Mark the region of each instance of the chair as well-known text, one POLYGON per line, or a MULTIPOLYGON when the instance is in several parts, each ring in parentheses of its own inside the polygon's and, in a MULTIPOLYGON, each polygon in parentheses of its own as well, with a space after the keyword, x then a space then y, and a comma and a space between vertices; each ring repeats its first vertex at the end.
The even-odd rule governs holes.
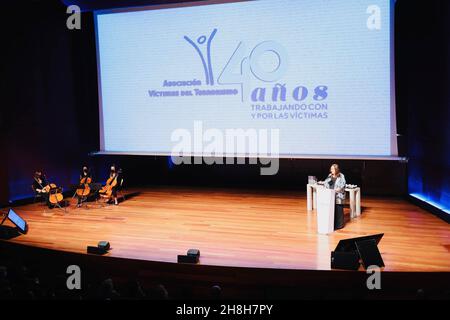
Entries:
POLYGON ((32 191, 33 189, 34 194, 34 198, 33 203, 36 203, 39 199, 39 202, 45 202, 45 198, 43 194, 39 192, 38 193, 32 184, 31 187, 32 191))

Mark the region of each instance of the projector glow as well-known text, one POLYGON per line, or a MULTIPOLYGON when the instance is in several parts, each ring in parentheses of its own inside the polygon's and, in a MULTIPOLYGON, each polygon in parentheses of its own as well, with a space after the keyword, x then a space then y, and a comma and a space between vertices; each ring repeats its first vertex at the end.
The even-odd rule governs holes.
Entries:
MULTIPOLYGON (((170 155, 174 145, 170 135, 176 130, 190 130, 196 121, 201 121, 208 128, 213 128, 223 132, 230 129, 276 129, 280 131, 279 152, 281 157, 329 156, 356 157, 388 157, 397 155, 393 85, 392 42, 392 3, 388 0, 302 0, 270 0, 211 4, 199 3, 188 6, 184 5, 110 11, 99 11, 95 13, 98 54, 101 151, 108 153, 155 154, 170 155)), ((250 149, 244 154, 251 157, 261 156, 250 149)), ((218 152, 225 155, 236 155, 224 149, 218 152)))

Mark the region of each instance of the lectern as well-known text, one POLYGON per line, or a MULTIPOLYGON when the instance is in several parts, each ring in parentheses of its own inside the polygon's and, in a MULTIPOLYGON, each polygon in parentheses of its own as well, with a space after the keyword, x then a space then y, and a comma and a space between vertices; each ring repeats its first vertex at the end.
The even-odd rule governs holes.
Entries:
POLYGON ((333 189, 329 189, 322 187, 317 188, 317 226, 319 234, 328 234, 334 232, 334 220, 335 198, 335 192, 333 189))

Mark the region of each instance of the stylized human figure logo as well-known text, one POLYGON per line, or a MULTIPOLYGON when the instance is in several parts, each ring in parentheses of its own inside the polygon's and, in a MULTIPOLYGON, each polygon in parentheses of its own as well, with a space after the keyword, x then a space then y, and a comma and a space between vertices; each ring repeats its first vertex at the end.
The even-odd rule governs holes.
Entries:
POLYGON ((198 45, 187 36, 184 36, 184 39, 192 45, 199 55, 202 62, 204 68, 206 84, 209 85, 214 85, 214 79, 211 60, 211 43, 218 29, 214 29, 208 39, 205 35, 200 36, 197 40, 198 45), (201 49, 201 48, 197 45, 203 46, 206 41, 206 61, 201 49))

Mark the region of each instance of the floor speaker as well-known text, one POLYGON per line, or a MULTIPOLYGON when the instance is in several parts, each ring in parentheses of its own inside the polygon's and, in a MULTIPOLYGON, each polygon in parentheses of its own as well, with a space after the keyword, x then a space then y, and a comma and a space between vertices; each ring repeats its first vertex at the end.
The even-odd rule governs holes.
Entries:
POLYGON ((178 263, 188 263, 195 264, 199 262, 198 257, 189 255, 178 255, 177 260, 178 263))
POLYGON ((107 253, 108 251, 103 248, 99 248, 98 246, 87 246, 87 253, 99 255, 103 255, 107 253))

